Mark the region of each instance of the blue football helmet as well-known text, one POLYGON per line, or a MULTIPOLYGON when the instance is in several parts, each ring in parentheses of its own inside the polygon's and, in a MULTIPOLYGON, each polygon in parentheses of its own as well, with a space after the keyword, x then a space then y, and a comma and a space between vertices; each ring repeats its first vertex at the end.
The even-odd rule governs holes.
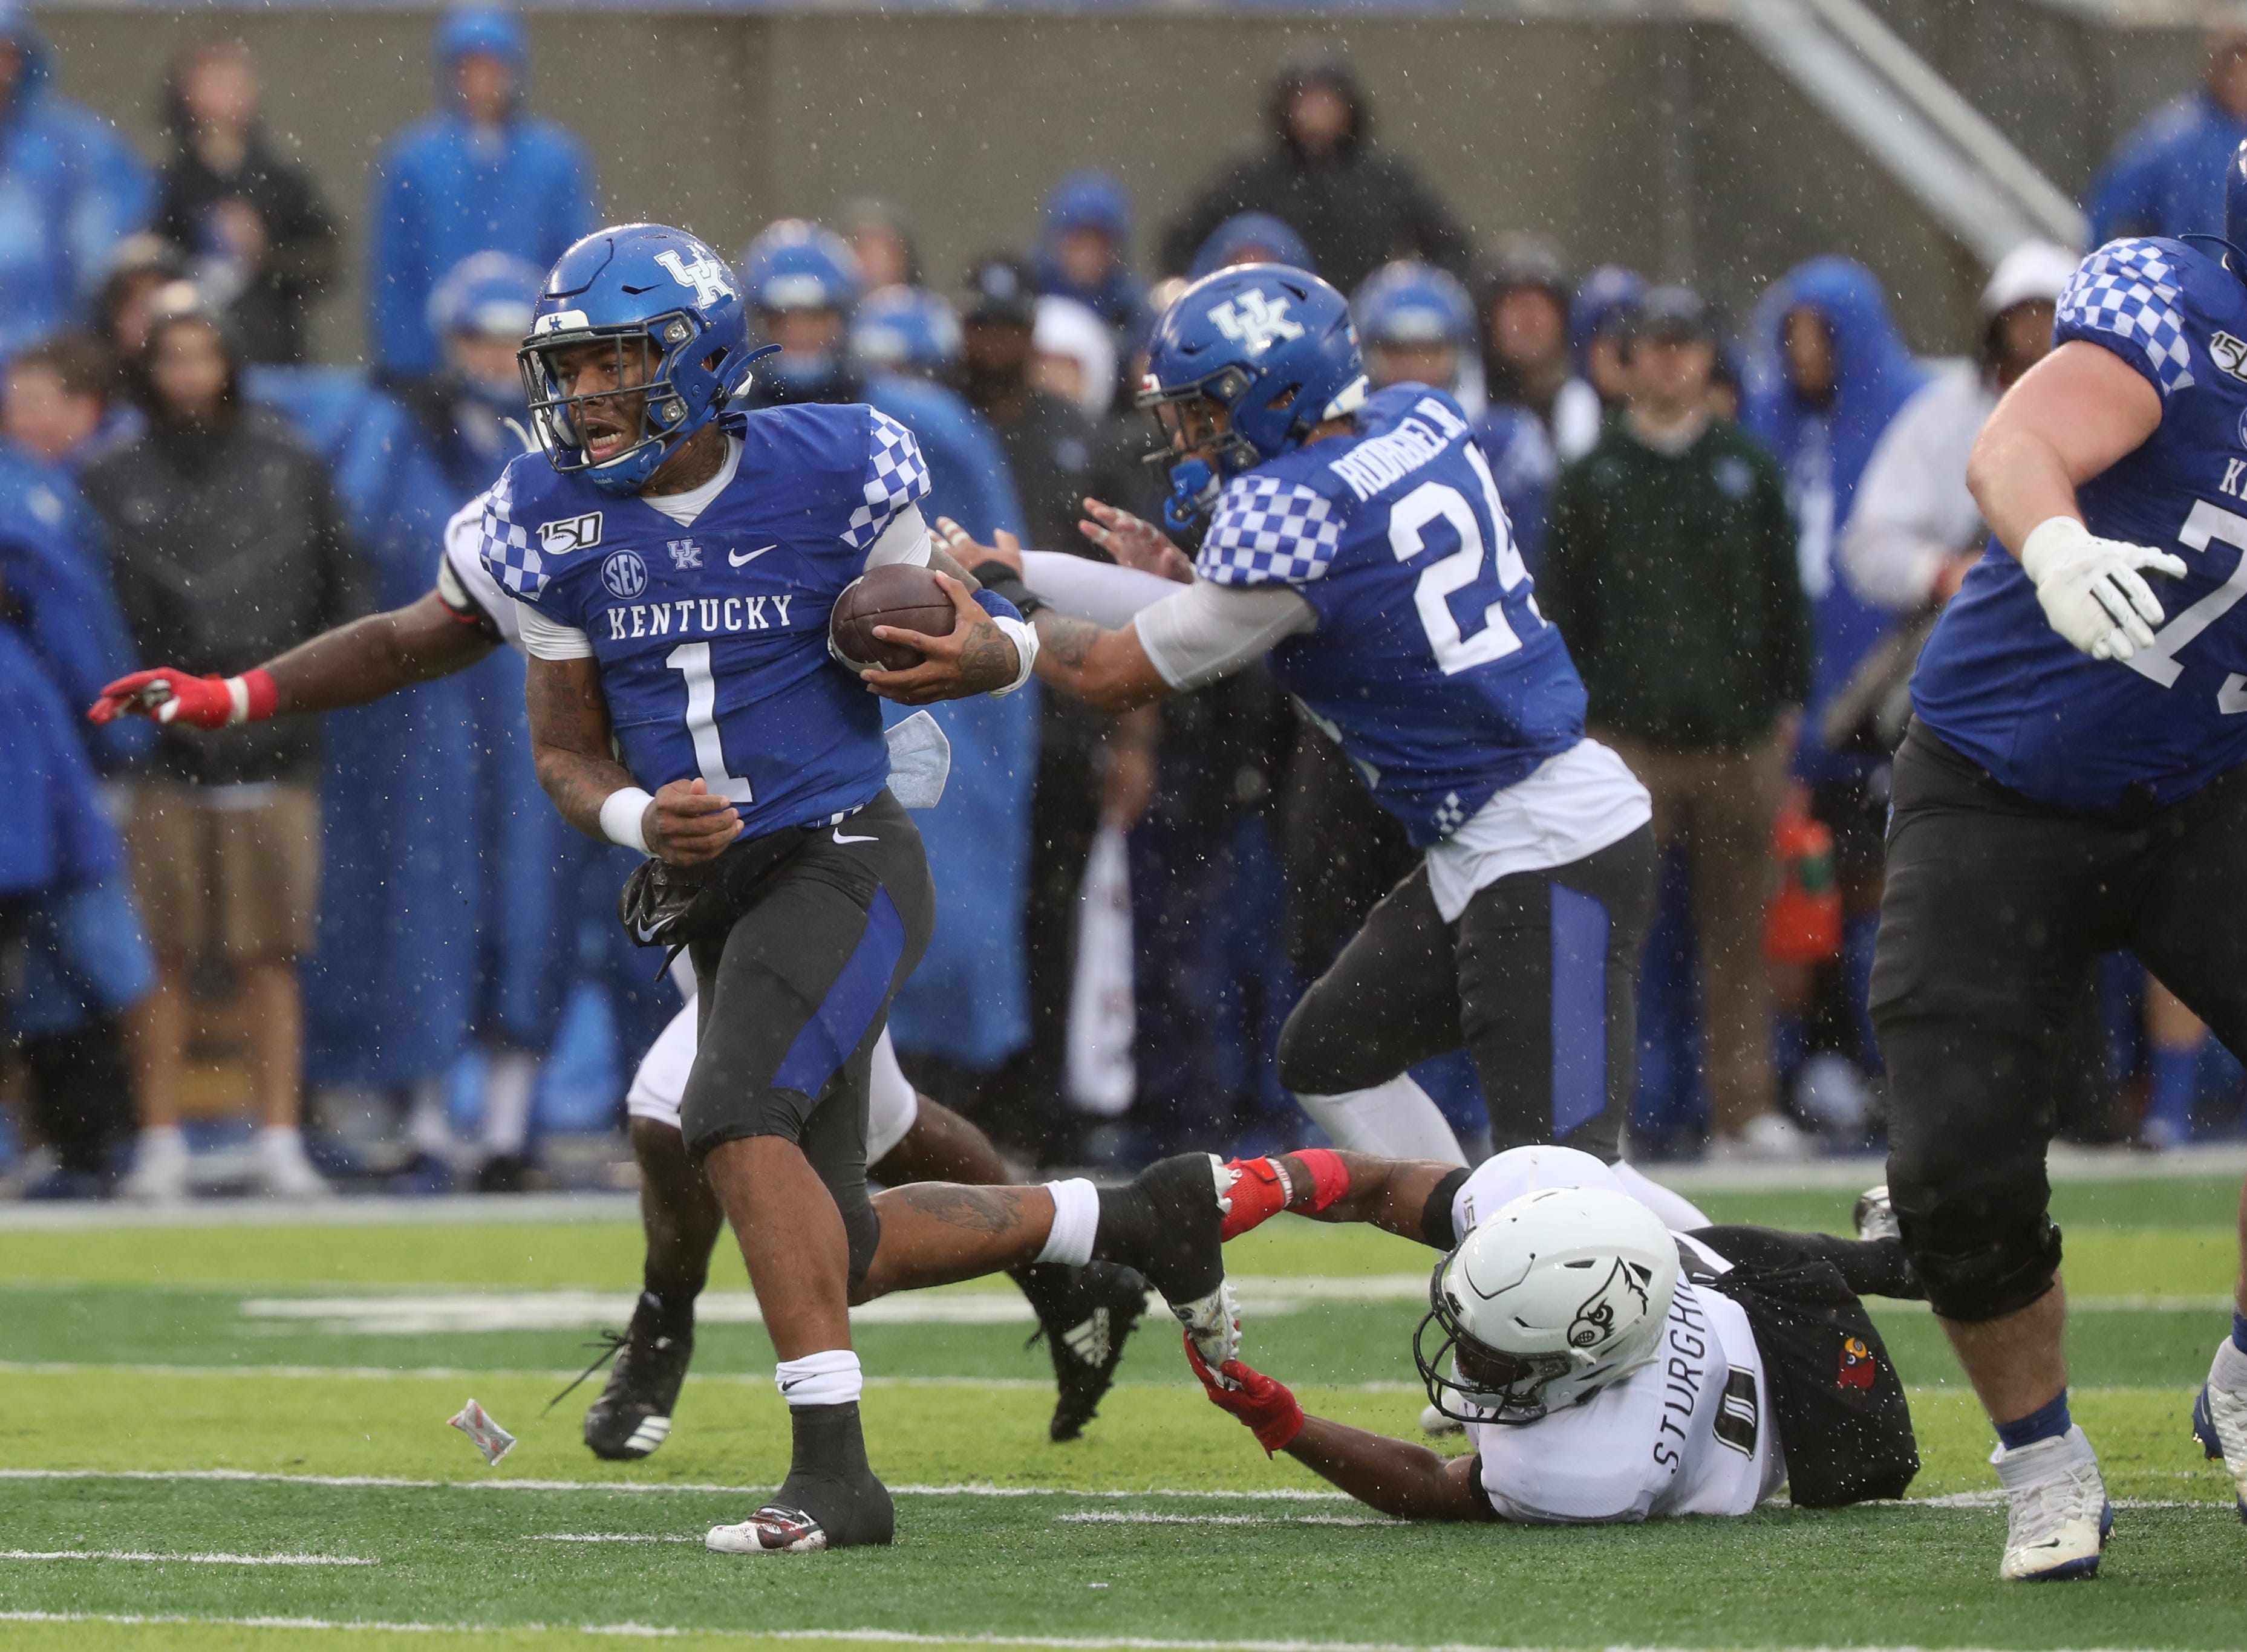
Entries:
POLYGON ((1473 304, 1465 288, 1452 276, 1438 268, 1407 259, 1385 264, 1361 285, 1351 302, 1352 315, 1363 341, 1371 345, 1466 346, 1475 336, 1473 304))
POLYGON ((501 251, 488 250, 468 256, 446 273, 433 290, 427 309, 431 329, 441 337, 454 334, 522 339, 531 331, 534 311, 543 283, 542 273, 526 261, 501 251))
POLYGON ((922 373, 934 373, 959 358, 962 345, 961 327, 951 306, 941 296, 921 288, 896 283, 869 294, 859 304, 851 319, 850 333, 850 353, 858 360, 871 366, 922 373))
POLYGON ((529 332, 519 354, 534 430, 557 471, 583 473, 593 486, 611 495, 632 494, 688 439, 711 421, 745 385, 750 361, 746 313, 731 271, 707 244, 680 229, 638 222, 600 229, 571 245, 550 272, 537 297, 529 332), (625 449, 597 463, 591 458, 583 429, 583 405, 597 400, 629 406, 634 398, 639 402, 639 434, 625 449), (632 388, 573 394, 555 368, 555 356, 589 344, 609 344, 616 351, 617 382, 632 388), (637 379, 626 364, 638 357, 637 379))
POLYGON ((802 219, 782 219, 768 226, 742 251, 741 268, 750 304, 758 310, 771 312, 806 310, 849 311, 858 297, 863 276, 855 254, 844 238, 823 226, 802 219))
POLYGON ((1175 300, 1156 327, 1137 405, 1150 411, 1206 400, 1226 410, 1229 427, 1212 443, 1216 470, 1198 456, 1174 464, 1166 519, 1178 529, 1214 504, 1221 481, 1299 447, 1318 424, 1349 414, 1363 403, 1368 386, 1348 304, 1335 288, 1301 270, 1278 264, 1246 264, 1222 270, 1193 283, 1175 300))

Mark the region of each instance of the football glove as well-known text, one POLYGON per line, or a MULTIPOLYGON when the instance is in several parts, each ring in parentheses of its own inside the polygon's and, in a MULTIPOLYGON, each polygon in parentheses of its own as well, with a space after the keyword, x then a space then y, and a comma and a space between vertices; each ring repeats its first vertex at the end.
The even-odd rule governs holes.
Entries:
POLYGON ((177 721, 210 729, 273 716, 278 696, 271 676, 261 668, 229 679, 213 675, 197 676, 168 667, 133 673, 107 684, 87 713, 91 721, 101 726, 126 713, 139 713, 162 725, 177 721))
POLYGON ((2052 517, 2031 532, 2022 544, 2019 561, 2034 585, 2040 604, 2052 628, 2079 650, 2095 659, 2127 661, 2154 643, 2153 627, 2162 622, 2165 611, 2140 571, 2146 569, 2178 577, 2189 571, 2183 561, 2174 555, 2144 546, 2093 536, 2084 524, 2071 517, 2052 517))
POLYGON ((1298 1402, 1286 1385, 1248 1367, 1237 1359, 1228 1360, 1214 1373, 1187 1337, 1184 1343, 1189 1362, 1212 1403, 1248 1426, 1269 1455, 1287 1447, 1304 1426, 1305 1416, 1298 1402))

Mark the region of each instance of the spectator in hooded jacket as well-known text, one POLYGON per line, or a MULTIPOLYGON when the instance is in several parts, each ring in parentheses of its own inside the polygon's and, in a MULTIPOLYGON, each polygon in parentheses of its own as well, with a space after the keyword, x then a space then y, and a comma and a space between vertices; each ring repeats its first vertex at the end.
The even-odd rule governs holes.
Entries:
POLYGON ((2247 133, 2247 28, 2237 24, 2209 32, 2203 84, 2154 113, 2119 144, 2091 186, 2087 205, 2093 247, 2125 236, 2175 236, 2194 232, 2222 233, 2225 167, 2247 133))
POLYGON ((24 8, 10 0, 0 0, 0 357, 81 318, 106 273, 113 249, 147 222, 154 200, 153 180, 137 155, 108 122, 56 94, 50 86, 50 51, 24 8))
POLYGON ((1121 184, 1110 173, 1087 168, 1064 176, 1048 195, 1034 267, 1041 293, 1074 300, 1092 311, 1118 333, 1130 331, 1148 321, 1144 288, 1129 267, 1133 222, 1130 204, 1121 184))
POLYGON ((332 219, 308 172, 278 153, 259 116, 259 87, 248 47, 240 40, 219 40, 193 48, 175 61, 167 86, 166 115, 178 149, 165 173, 155 227, 190 260, 200 285, 221 303, 251 363, 293 364, 304 360, 305 311, 335 273, 338 242, 332 219))
POLYGON ((1512 403, 1530 410, 1543 423, 1547 439, 1554 437, 1556 402, 1573 373, 1569 345, 1569 317, 1572 291, 1561 251, 1549 238, 1530 232, 1513 232, 1501 238, 1497 256, 1478 290, 1485 388, 1492 403, 1512 403))
POLYGON ((1238 160, 1212 183, 1171 229, 1164 243, 1164 268, 1182 273, 1212 229, 1232 215, 1253 210, 1277 216, 1301 234, 1317 272, 1343 292, 1352 290, 1381 264, 1399 258, 1417 258, 1464 276, 1472 250, 1465 232, 1406 163, 1371 146, 1368 103, 1352 70, 1340 58, 1320 56, 1289 67, 1275 80, 1268 108, 1273 142, 1263 154, 1238 160))
POLYGON ((422 377, 439 370, 441 352, 427 319, 427 302, 437 282, 465 257, 487 249, 505 252, 545 270, 575 241, 597 227, 592 172, 580 141, 563 128, 522 112, 528 44, 514 14, 493 7, 454 10, 440 24, 435 40, 439 109, 394 139, 375 165, 370 207, 370 333, 377 371, 386 379, 422 377))
MULTIPOLYGON (((86 468, 85 489, 109 529, 112 573, 138 652, 200 672, 236 673, 371 607, 367 573, 345 529, 325 468, 241 393, 239 349, 188 289, 153 322, 147 345, 147 431, 86 468)), ((188 964, 200 953, 218 952, 240 967, 261 1120, 256 1157, 261 1184, 271 1193, 304 1197, 325 1191, 301 1144, 303 1002, 296 964, 312 942, 320 861, 315 782, 321 756, 318 727, 285 719, 198 736, 184 729, 161 731, 151 779, 137 791, 129 836, 133 875, 159 959, 159 983, 141 1038, 143 1131, 128 1192, 157 1199, 186 1193, 188 1160, 178 1124, 188 1031, 188 964)))

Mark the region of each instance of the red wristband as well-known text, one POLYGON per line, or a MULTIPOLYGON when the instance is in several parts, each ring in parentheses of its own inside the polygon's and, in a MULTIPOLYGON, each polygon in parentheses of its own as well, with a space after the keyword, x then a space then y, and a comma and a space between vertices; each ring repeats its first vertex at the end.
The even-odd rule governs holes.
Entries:
POLYGON ((1234 1179, 1226 1193, 1226 1212, 1221 1228, 1221 1240, 1228 1241, 1255 1228, 1286 1207, 1288 1185, 1282 1173, 1268 1157, 1252 1159, 1229 1161, 1225 1167, 1234 1173, 1234 1179))
POLYGON ((269 672, 261 667, 252 669, 242 674, 246 697, 245 721, 254 722, 267 720, 274 715, 277 708, 277 687, 269 672))
POLYGON ((1323 1211, 1349 1192, 1351 1179, 1346 1164, 1338 1152, 1325 1148, 1300 1150, 1292 1155, 1310 1171, 1314 1179, 1313 1211, 1323 1211))

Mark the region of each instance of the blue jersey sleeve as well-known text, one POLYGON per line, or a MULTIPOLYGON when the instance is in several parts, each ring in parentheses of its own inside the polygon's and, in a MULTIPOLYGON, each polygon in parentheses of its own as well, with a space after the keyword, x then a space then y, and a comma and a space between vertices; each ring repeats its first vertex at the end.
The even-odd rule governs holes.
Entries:
POLYGON ((2164 398, 2194 385, 2186 330, 2182 279, 2167 249, 2151 240, 2124 240, 2104 246, 2085 259, 2064 290, 2058 305, 2054 331, 2055 345, 2078 339, 2098 345, 2117 355, 2148 380, 2164 398))
POLYGON ((870 549, 896 515, 926 497, 931 487, 929 468, 914 436, 901 423, 871 407, 870 447, 863 492, 864 502, 853 512, 843 536, 845 543, 862 552, 870 549))
POLYGON ((1245 586, 1275 583, 1301 584, 1322 577, 1335 556, 1343 525, 1335 502, 1310 487, 1281 477, 1252 474, 1237 478, 1222 494, 1195 564, 1198 574, 1215 584, 1245 586))
POLYGON ((512 465, 487 495, 479 554, 485 569, 502 589, 518 599, 536 603, 550 582, 539 549, 531 544, 528 531, 512 517, 512 507, 515 477, 512 465))

